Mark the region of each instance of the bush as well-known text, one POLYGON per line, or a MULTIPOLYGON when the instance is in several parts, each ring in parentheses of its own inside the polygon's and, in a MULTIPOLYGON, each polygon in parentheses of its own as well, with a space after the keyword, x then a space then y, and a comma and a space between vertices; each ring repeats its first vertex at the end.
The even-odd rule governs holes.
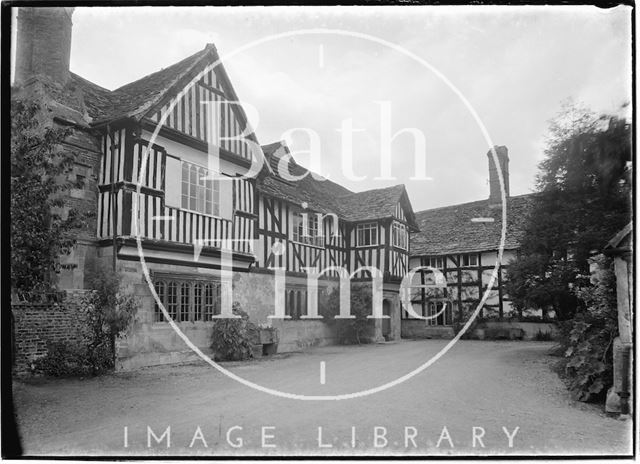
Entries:
POLYGON ((222 318, 224 319, 215 319, 213 323, 211 348, 214 350, 214 361, 238 361, 248 359, 252 356, 252 342, 256 337, 257 327, 248 320, 248 315, 240 309, 238 305, 234 302, 232 314, 242 316, 238 319, 222 318))
POLYGON ((538 341, 549 341, 553 340, 553 336, 551 332, 550 331, 544 332, 543 331, 539 329, 535 336, 535 340, 538 341))
POLYGON ((46 355, 34 361, 33 366, 34 370, 42 373, 48 376, 57 377, 82 376, 91 374, 93 369, 90 363, 86 347, 79 344, 68 344, 64 342, 48 343, 46 355))
POLYGON ((92 291, 83 299, 83 307, 92 335, 88 345, 88 355, 97 374, 115 366, 115 342, 117 337, 124 334, 135 319, 138 303, 136 298, 121 291, 120 275, 113 270, 98 267, 89 271, 89 281, 92 291))
POLYGON ((35 370, 51 376, 59 377, 64 376, 99 375, 112 369, 115 365, 115 345, 116 337, 123 334, 133 322, 137 309, 137 300, 134 296, 125 294, 120 291, 120 278, 115 271, 98 268, 93 270, 89 277, 90 285, 93 289, 82 299, 80 308, 84 315, 88 329, 84 343, 72 342, 60 342, 48 343, 48 353, 34 363, 35 370))
POLYGON ((321 301, 319 312, 323 317, 326 323, 336 328, 336 333, 339 341, 344 344, 356 343, 358 344, 371 342, 374 325, 374 320, 366 318, 372 313, 372 293, 370 284, 355 284, 351 286, 350 299, 350 314, 355 316, 355 319, 338 319, 334 318, 340 313, 339 304, 339 290, 335 289, 325 298, 321 301))
POLYGON ((561 365, 567 378, 568 386, 575 398, 581 401, 603 401, 607 391, 613 382, 613 341, 618 333, 615 278, 612 261, 601 255, 593 259, 598 266, 598 271, 591 276, 590 281, 577 288, 576 293, 583 305, 574 318, 561 326, 560 342, 564 350, 564 361, 561 365))

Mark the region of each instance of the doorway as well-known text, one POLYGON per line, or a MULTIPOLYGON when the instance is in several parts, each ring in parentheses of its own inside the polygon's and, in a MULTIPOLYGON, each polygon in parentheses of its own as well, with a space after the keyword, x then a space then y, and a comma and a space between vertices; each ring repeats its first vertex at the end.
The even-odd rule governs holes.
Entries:
POLYGON ((391 312, 392 314, 391 306, 391 302, 387 299, 383 299, 383 313, 385 316, 389 316, 389 318, 382 318, 382 336, 388 341, 392 339, 391 326, 391 312))

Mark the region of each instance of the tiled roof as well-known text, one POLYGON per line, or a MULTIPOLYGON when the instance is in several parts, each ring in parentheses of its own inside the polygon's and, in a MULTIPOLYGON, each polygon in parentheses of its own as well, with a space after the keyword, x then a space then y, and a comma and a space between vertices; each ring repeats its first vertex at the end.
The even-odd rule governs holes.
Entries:
MULTIPOLYGON (((334 213, 346 220, 352 222, 383 219, 392 217, 397 203, 402 202, 409 215, 409 223, 415 227, 414 216, 404 185, 397 185, 390 187, 355 193, 338 184, 327 179, 318 180, 310 173, 299 180, 287 180, 282 177, 278 168, 283 156, 289 154, 289 150, 284 143, 276 142, 262 147, 272 172, 259 183, 258 188, 264 193, 278 197, 297 204, 307 203, 309 209, 324 213, 334 213)), ((286 170, 294 176, 300 176, 309 171, 296 163, 293 157, 289 157, 286 170)))
MULTIPOLYGON (((499 248, 502 225, 502 207, 489 208, 489 200, 482 200, 473 202, 416 212, 416 217, 421 232, 411 235, 410 246, 410 252, 411 256, 438 255, 496 250, 499 248), (473 222, 472 218, 493 218, 494 222, 473 222)), ((507 227, 505 245, 505 249, 515 249, 519 247, 523 237, 527 218, 532 206, 532 200, 536 194, 527 194, 508 198, 507 205, 507 227)))
POLYGON ((143 115, 163 98, 168 90, 182 80, 185 84, 196 75, 204 63, 208 63, 212 60, 203 60, 209 56, 218 59, 213 45, 207 45, 204 49, 188 57, 173 65, 112 91, 99 86, 71 72, 70 79, 63 88, 52 84, 45 79, 39 83, 46 87, 47 92, 53 99, 57 103, 80 113, 82 120, 77 122, 87 124, 93 124, 125 117, 139 117, 143 115))
MULTIPOLYGON (((327 179, 318 180, 311 174, 305 175, 301 180, 289 180, 282 177, 278 166, 281 162, 282 157, 289 154, 289 150, 284 143, 276 142, 262 147, 271 171, 259 184, 258 188, 264 193, 279 197, 296 204, 307 203, 309 209, 323 213, 334 213, 340 216, 342 212, 336 198, 354 193, 344 187, 327 179)), ((286 167, 287 171, 293 176, 300 176, 309 171, 296 163, 293 157, 289 157, 286 167)))
POLYGON ((197 74, 189 71, 199 70, 198 64, 209 55, 218 56, 210 53, 215 51, 215 47, 209 43, 204 49, 168 67, 118 88, 112 92, 112 108, 106 118, 113 119, 126 116, 134 117, 144 114, 156 103, 161 99, 168 90, 180 81, 192 79, 197 74))
POLYGON ((381 219, 393 216, 395 209, 397 203, 401 201, 405 189, 404 185, 400 184, 389 187, 365 191, 351 194, 340 198, 340 202, 346 219, 353 222, 374 219, 381 219))

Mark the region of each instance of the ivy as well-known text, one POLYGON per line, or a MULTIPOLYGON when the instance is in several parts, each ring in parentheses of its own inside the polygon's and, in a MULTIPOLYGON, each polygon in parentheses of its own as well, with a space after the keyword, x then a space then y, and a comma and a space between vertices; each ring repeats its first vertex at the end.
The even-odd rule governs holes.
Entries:
POLYGON ((366 317, 371 314, 372 302, 372 295, 370 284, 353 284, 351 287, 350 298, 350 314, 356 317, 352 319, 335 319, 340 312, 339 301, 339 290, 335 289, 327 295, 323 295, 320 303, 319 313, 323 316, 323 320, 328 324, 336 328, 338 340, 344 343, 355 343, 360 344, 364 342, 370 341, 370 336, 374 326, 373 320, 366 317))
POLYGON ((101 268, 88 268, 89 285, 93 289, 80 300, 80 311, 88 329, 83 341, 49 343, 46 355, 34 363, 35 370, 50 376, 61 377, 65 376, 98 375, 106 372, 114 368, 116 359, 115 342, 117 337, 124 334, 135 320, 139 301, 135 297, 122 291, 119 275, 114 271, 101 268))
POLYGON ((28 296, 55 291, 50 274, 59 270, 59 257, 70 252, 76 241, 74 230, 83 226, 90 213, 71 208, 65 208, 65 193, 74 188, 81 188, 83 184, 75 179, 69 181, 74 165, 74 153, 62 148, 62 143, 70 134, 70 129, 53 127, 45 121, 40 103, 29 100, 13 100, 11 104, 11 190, 10 200, 11 285, 13 291, 28 296))

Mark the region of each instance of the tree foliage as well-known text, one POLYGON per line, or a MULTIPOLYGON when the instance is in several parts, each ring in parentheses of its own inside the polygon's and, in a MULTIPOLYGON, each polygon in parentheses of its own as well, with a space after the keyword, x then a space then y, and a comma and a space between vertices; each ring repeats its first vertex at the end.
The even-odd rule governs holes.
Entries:
POLYGON ((608 115, 596 117, 587 109, 568 103, 551 123, 544 160, 539 165, 536 194, 521 246, 521 254, 509 267, 506 289, 518 309, 533 308, 555 311, 558 318, 567 319, 572 317, 580 303, 571 287, 577 275, 588 273, 588 259, 594 250, 600 250, 610 237, 627 224, 630 218, 630 180, 626 171, 626 163, 631 160, 631 137, 629 124, 623 119, 608 115))
POLYGON ((366 317, 371 315, 372 307, 372 297, 371 284, 353 284, 351 287, 350 298, 350 314, 356 318, 348 319, 338 319, 334 318, 340 313, 340 306, 339 290, 335 289, 327 295, 323 295, 320 302, 319 314, 323 316, 325 322, 336 327, 338 339, 343 343, 355 343, 360 344, 364 342, 370 341, 370 336, 374 326, 373 320, 366 317))
POLYGON ((115 346, 116 337, 123 334, 134 322, 139 302, 135 297, 122 291, 120 277, 115 271, 98 267, 88 269, 90 291, 82 298, 80 307, 87 330, 77 340, 48 343, 47 354, 34 363, 35 370, 54 377, 90 375, 99 375, 114 368, 116 359, 115 346))
POLYGON ((569 388, 576 399, 583 401, 603 400, 607 390, 613 382, 613 341, 618 333, 615 274, 612 261, 601 254, 590 259, 596 268, 589 279, 579 276, 575 292, 578 299, 584 304, 584 308, 576 314, 574 319, 565 323, 563 328, 564 336, 560 338, 565 358, 563 365, 569 388))
POLYGON ((121 280, 119 274, 113 270, 97 266, 92 269, 87 269, 89 287, 91 291, 84 300, 84 306, 88 324, 93 334, 88 346, 89 357, 94 365, 99 367, 110 368, 115 364, 115 339, 126 332, 134 320, 139 303, 135 296, 124 291, 121 287, 121 280), (102 362, 100 353, 109 352, 109 357, 102 362))
POLYGON ((74 164, 74 154, 60 146, 70 132, 66 129, 53 127, 45 122, 39 102, 25 100, 13 100, 11 104, 11 191, 10 199, 11 229, 11 290, 28 295, 54 290, 50 272, 58 270, 60 255, 70 252, 75 242, 73 230, 81 225, 87 214, 73 209, 65 210, 64 193, 73 188, 81 188, 81 183, 74 179, 68 180, 74 164))

